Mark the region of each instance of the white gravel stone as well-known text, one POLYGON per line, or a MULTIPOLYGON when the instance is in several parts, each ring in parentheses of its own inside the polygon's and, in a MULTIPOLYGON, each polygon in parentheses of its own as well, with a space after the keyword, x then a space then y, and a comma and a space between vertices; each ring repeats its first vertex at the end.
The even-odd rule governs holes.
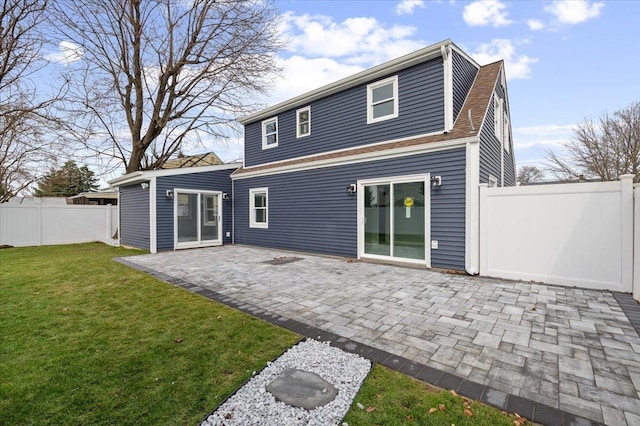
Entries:
POLYGON ((320 342, 309 339, 294 346, 273 362, 268 364, 262 371, 241 388, 202 423, 201 426, 266 425, 282 426, 313 425, 338 425, 346 414, 354 398, 371 367, 371 362, 359 356, 330 346, 328 342, 320 342), (266 391, 266 386, 286 370, 294 368, 315 373, 334 386, 339 391, 334 400, 325 405, 310 411, 277 401, 273 395, 266 391))

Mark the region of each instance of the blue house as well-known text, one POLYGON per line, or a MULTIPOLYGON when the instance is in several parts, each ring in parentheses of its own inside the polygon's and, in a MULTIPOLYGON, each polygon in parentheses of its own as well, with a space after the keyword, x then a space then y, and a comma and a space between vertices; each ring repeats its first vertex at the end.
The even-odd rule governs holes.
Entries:
MULTIPOLYGON (((244 163, 230 175, 233 210, 233 225, 225 242, 381 261, 397 262, 477 273, 479 257, 479 184, 515 186, 515 169, 509 115, 509 106, 503 61, 480 66, 449 39, 255 113, 240 120, 245 129, 244 163)), ((160 242, 160 224, 156 218, 157 249, 178 249, 178 240, 160 242)), ((187 189, 189 181, 182 184, 156 185, 156 205, 164 189, 187 189)), ((119 181, 121 210, 127 211, 122 182, 130 182, 126 175, 119 181)), ((166 215, 177 217, 181 214, 174 198, 173 211, 156 213, 157 218, 166 215)), ((121 219, 121 238, 127 245, 126 213, 121 219)), ((230 192, 218 182, 206 190, 230 192)), ((223 226, 229 226, 223 214, 223 226)))

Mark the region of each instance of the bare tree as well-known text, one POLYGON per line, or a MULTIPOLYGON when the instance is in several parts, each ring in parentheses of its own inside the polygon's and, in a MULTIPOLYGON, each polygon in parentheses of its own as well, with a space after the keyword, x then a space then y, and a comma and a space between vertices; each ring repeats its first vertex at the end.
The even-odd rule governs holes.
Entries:
POLYGON ((238 115, 254 110, 256 94, 265 91, 276 68, 275 55, 280 46, 277 35, 278 14, 270 1, 260 0, 239 1, 223 0, 76 0, 71 8, 65 1, 57 4, 53 16, 61 40, 73 43, 77 59, 68 65, 68 80, 73 83, 68 112, 73 114, 73 134, 96 155, 114 158, 125 165, 126 172, 158 168, 177 151, 186 140, 196 140, 201 137, 226 138, 238 115))
POLYGON ((522 166, 519 170, 517 177, 517 182, 521 185, 526 185, 532 183, 541 181, 544 177, 544 173, 536 166, 522 166))
POLYGON ((4 0, 0 8, 0 203, 8 200, 26 188, 39 177, 38 170, 46 170, 51 152, 48 148, 52 140, 48 131, 57 124, 51 110, 52 106, 59 98, 60 93, 50 96, 43 96, 31 77, 45 65, 40 53, 44 43, 41 31, 47 5, 47 0, 4 0))
POLYGON ((568 155, 562 157, 553 152, 548 152, 548 159, 550 163, 550 169, 558 178, 566 180, 584 177, 606 181, 617 180, 622 174, 635 174, 634 182, 640 182, 640 102, 634 102, 625 108, 617 111, 611 115, 604 113, 596 125, 590 118, 576 128, 574 138, 562 146, 568 155))

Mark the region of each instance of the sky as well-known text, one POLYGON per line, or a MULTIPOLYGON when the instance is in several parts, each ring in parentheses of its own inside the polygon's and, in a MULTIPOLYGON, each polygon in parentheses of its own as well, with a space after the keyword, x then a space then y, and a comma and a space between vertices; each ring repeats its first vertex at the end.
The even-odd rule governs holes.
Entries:
MULTIPOLYGON (((501 59, 505 61, 516 162, 516 166, 533 165, 544 168, 547 151, 553 151, 562 157, 561 143, 572 138, 574 127, 586 119, 596 120, 605 112, 611 113, 640 100, 640 24, 640 1, 508 1, 494 0, 462 1, 382 0, 376 1, 274 0, 281 13, 280 31, 286 46, 277 56, 282 72, 274 80, 272 90, 262 99, 265 106, 272 105, 445 39, 450 39, 482 65, 501 59)), ((209 141, 203 146, 186 147, 186 154, 214 150, 225 162, 240 159, 242 155, 242 136, 229 138, 225 143, 209 141)), ((73 51, 61 45, 61 51, 52 53, 50 59, 64 62, 73 51)))
MULTIPOLYGON (((544 168, 546 153, 550 149, 562 155, 560 144, 573 136, 572 128, 586 119, 596 120, 605 112, 611 113, 640 99, 640 24, 640 1, 472 1, 422 1, 418 0, 388 1, 280 1, 275 2, 283 15, 281 31, 286 41, 286 49, 279 55, 282 72, 264 103, 271 105, 442 40, 450 39, 482 65, 501 59, 505 61, 517 167, 529 164, 544 168)), ((241 157, 240 143, 232 142, 226 147, 214 147, 225 161, 241 157)))

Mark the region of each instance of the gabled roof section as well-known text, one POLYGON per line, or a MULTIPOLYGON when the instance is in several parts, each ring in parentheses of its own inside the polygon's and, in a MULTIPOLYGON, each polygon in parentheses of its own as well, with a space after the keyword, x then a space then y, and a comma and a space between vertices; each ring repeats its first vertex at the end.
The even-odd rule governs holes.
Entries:
POLYGON ((245 124, 269 118, 290 109, 304 106, 316 100, 361 84, 368 83, 374 80, 437 57, 441 57, 441 47, 451 46, 455 47, 458 52, 463 52, 450 40, 448 39, 366 70, 324 86, 252 114, 238 119, 241 124, 245 124))
POLYGON ((196 167, 216 165, 224 164, 222 160, 213 152, 205 153, 187 156, 179 156, 175 158, 167 160, 161 167, 161 169, 171 169, 187 167, 196 167))
POLYGON ((353 156, 360 156, 369 154, 373 157, 377 153, 387 150, 408 148, 432 143, 459 140, 464 140, 470 137, 476 138, 488 109, 495 85, 503 65, 503 60, 481 67, 457 118, 451 131, 447 133, 430 134, 402 140, 380 143, 321 154, 251 167, 238 169, 231 176, 236 177, 261 171, 270 171, 282 168, 287 168, 299 165, 309 165, 319 162, 325 162, 330 160, 353 156))

